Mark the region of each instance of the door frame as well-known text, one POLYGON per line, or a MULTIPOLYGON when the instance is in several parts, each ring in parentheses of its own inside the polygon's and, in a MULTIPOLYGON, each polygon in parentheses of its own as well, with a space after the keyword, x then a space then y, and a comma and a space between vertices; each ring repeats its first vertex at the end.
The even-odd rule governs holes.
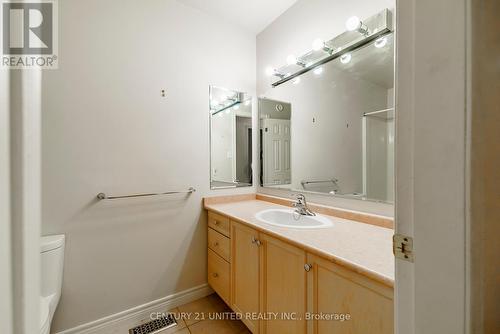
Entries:
POLYGON ((466 263, 468 221, 467 217, 468 143, 470 137, 467 122, 469 110, 466 97, 468 81, 467 32, 468 0, 397 0, 396 59, 396 169, 395 233, 403 234, 413 238, 414 263, 396 259, 395 278, 395 333, 405 334, 426 333, 468 333, 467 262, 466 263))
POLYGON ((0 289, 2 297, 0 303, 0 332, 5 333, 27 334, 39 332, 40 296, 40 278, 41 192, 41 97, 42 75, 41 69, 5 70, 0 70, 0 94, 1 98, 0 119, 0 181, 2 186, 0 192, 0 234, 1 238, 0 267, 2 274, 0 280, 0 289))

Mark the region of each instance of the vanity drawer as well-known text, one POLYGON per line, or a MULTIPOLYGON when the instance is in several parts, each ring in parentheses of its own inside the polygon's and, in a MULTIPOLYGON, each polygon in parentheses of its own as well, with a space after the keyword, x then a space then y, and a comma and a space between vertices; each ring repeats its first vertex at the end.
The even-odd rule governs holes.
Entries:
POLYGON ((208 226, 228 237, 229 237, 230 229, 230 225, 229 218, 223 216, 209 211, 208 216, 208 226))
POLYGON ((208 227, 208 247, 227 261, 230 262, 230 239, 213 229, 208 227))
POLYGON ((208 249, 208 282, 209 284, 225 302, 229 304, 230 298, 229 299, 230 287, 230 264, 210 249, 208 249))

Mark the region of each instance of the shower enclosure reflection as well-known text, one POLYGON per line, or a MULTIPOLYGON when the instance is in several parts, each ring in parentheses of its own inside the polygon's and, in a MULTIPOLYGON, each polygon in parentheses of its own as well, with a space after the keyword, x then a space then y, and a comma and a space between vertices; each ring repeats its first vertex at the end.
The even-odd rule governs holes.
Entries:
POLYGON ((219 87, 210 86, 209 91, 210 120, 211 168, 211 189, 252 186, 252 104, 251 97, 244 93, 219 87))

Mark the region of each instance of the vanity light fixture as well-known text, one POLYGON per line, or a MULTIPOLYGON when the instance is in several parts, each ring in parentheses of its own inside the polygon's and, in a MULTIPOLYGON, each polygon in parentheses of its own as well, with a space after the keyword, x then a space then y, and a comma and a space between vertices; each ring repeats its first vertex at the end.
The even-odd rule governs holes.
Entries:
POLYGON ((347 54, 343 54, 340 58, 341 63, 346 64, 350 62, 352 58, 351 53, 345 53, 347 54))
POLYGON ((362 34, 364 35, 368 35, 369 31, 366 25, 364 25, 362 21, 356 16, 351 16, 353 17, 348 18, 345 25, 347 30, 350 31, 357 31, 362 34))
POLYGON ((386 8, 376 14, 362 20, 356 16, 349 17, 345 24, 348 30, 327 41, 317 38, 312 42, 312 49, 303 55, 297 56, 290 54, 286 59, 286 64, 273 70, 271 69, 265 71, 269 75, 279 77, 279 80, 271 83, 271 87, 276 87, 294 79, 299 76, 312 70, 317 76, 322 70, 316 68, 335 59, 340 58, 341 63, 346 64, 352 60, 352 56, 351 52, 369 44, 373 44, 377 40, 376 47, 383 47, 390 42, 381 38, 393 31, 392 14, 390 10, 386 8), (303 68, 297 68, 291 65, 299 65, 303 68), (354 31, 358 33, 349 33, 354 31))
POLYGON ((384 47, 387 43, 387 39, 386 37, 383 37, 376 39, 374 43, 374 45, 376 48, 380 48, 384 47))
POLYGON ((321 66, 318 67, 313 70, 313 73, 316 75, 321 75, 323 72, 323 67, 321 66))
POLYGON ((291 54, 287 57, 286 61, 288 65, 292 65, 296 64, 303 67, 306 67, 306 64, 302 61, 292 54, 291 54))
POLYGON ((281 79, 283 79, 286 75, 279 72, 277 70, 270 66, 268 66, 265 71, 266 75, 269 77, 274 76, 272 75, 279 77, 281 79))
POLYGON ((312 44, 312 48, 314 51, 318 51, 322 50, 330 54, 331 54, 335 51, 332 48, 327 45, 326 44, 322 39, 318 38, 314 40, 312 44))

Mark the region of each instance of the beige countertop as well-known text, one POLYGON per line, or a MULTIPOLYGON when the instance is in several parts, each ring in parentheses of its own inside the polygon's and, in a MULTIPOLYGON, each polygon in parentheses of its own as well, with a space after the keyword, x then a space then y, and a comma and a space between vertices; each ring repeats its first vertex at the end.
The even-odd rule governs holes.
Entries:
POLYGON ((206 209, 228 216, 234 220, 248 225, 258 230, 287 241, 311 253, 317 255, 392 287, 394 283, 394 257, 392 251, 392 237, 395 232, 391 229, 372 225, 327 215, 322 215, 331 219, 334 225, 328 228, 314 229, 297 229, 274 226, 260 221, 255 218, 255 214, 259 211, 274 208, 287 208, 284 206, 261 200, 251 199, 226 203, 205 204, 206 209))

